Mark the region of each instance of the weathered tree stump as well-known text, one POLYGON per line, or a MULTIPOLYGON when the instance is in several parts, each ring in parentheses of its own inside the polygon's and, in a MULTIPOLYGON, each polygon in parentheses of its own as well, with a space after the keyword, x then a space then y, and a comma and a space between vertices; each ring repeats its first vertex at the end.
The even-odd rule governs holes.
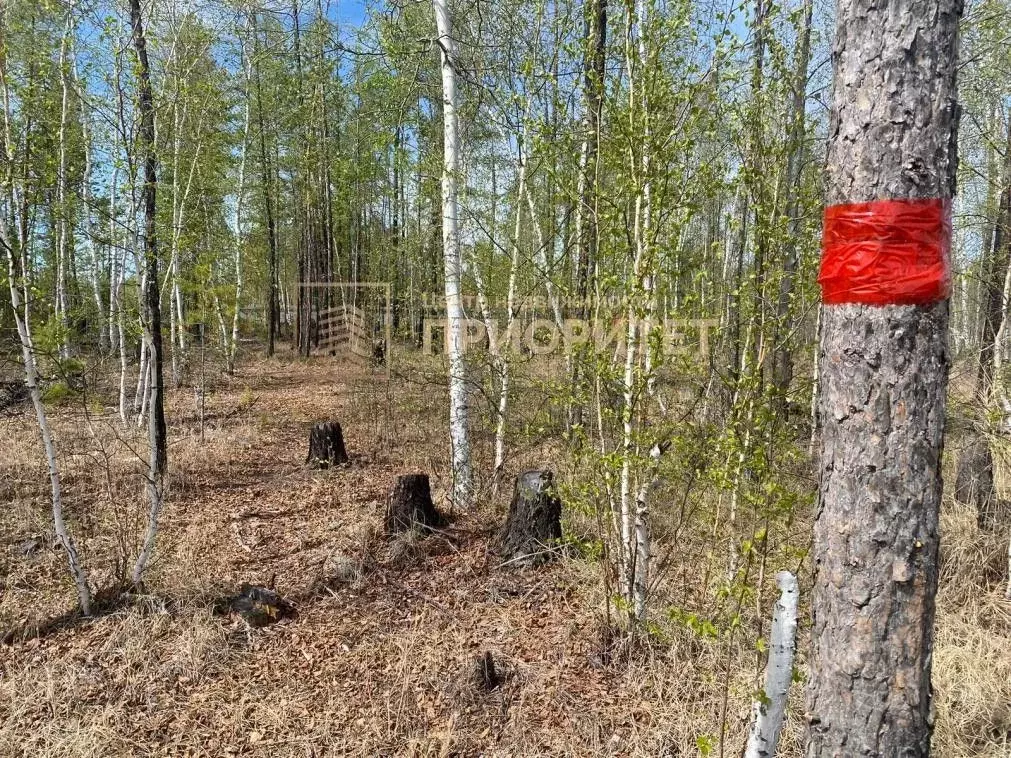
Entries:
POLYGON ((554 493, 552 471, 533 470, 521 474, 516 480, 513 497, 508 516, 499 541, 498 553, 507 563, 531 566, 543 563, 551 559, 554 554, 555 544, 562 536, 560 521, 561 511, 561 501, 554 493))
POLYGON ((388 533, 396 533, 416 528, 429 529, 440 527, 445 523, 441 514, 436 510, 432 499, 428 474, 416 474, 399 475, 389 494, 385 519, 385 528, 388 533))
POLYGON ((309 450, 306 462, 314 468, 325 468, 347 464, 349 460, 345 446, 341 425, 335 421, 315 423, 310 433, 309 450))
POLYGON ((976 508, 978 524, 982 530, 992 528, 996 519, 997 501, 994 485, 993 470, 993 461, 988 441, 985 437, 979 436, 968 443, 960 452, 957 464, 954 497, 957 502, 976 508))
POLYGON ((218 603, 216 610, 220 612, 230 612, 238 614, 252 626, 257 627, 263 627, 281 620, 297 615, 294 606, 269 588, 247 584, 243 584, 237 594, 218 603))

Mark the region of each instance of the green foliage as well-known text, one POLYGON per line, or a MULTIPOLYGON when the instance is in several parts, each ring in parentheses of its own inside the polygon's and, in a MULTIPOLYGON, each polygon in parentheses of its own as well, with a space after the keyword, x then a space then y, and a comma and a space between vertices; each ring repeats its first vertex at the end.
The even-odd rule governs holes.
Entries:
POLYGON ((699 752, 700 758, 708 758, 713 755, 717 748, 718 743, 718 739, 712 735, 708 734, 701 734, 696 736, 696 746, 699 752))
POLYGON ((667 610, 668 617, 671 621, 687 629, 701 639, 706 640, 716 640, 720 635, 720 629, 714 621, 693 612, 689 612, 677 607, 672 607, 667 610))
POLYGON ((75 391, 71 389, 67 382, 60 380, 48 384, 42 393, 42 400, 48 406, 59 406, 64 405, 71 401, 75 395, 75 391))

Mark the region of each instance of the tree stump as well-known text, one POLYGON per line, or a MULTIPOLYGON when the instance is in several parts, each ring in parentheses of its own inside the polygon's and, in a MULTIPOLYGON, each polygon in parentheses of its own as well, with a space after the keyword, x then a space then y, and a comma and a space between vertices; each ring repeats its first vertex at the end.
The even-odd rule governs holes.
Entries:
POLYGON ((993 474, 993 460, 986 437, 979 436, 967 444, 960 452, 957 464, 954 497, 957 502, 976 508, 978 523, 981 529, 991 529, 996 521, 997 500, 995 492, 993 474))
POLYGON ((554 545, 562 536, 560 521, 561 511, 561 501, 554 493, 552 471, 533 470, 521 474, 516 480, 513 497, 507 519, 499 541, 498 553, 507 563, 531 566, 543 563, 551 559, 554 553, 554 545))
POLYGON ((216 608, 217 612, 232 612, 238 614, 252 626, 257 627, 263 627, 286 618, 290 618, 297 615, 295 608, 271 589, 255 585, 243 584, 236 595, 218 602, 216 608))
POLYGON ((315 423, 310 433, 309 450, 306 462, 314 468, 325 468, 347 464, 349 460, 345 446, 341 425, 335 421, 315 423))
POLYGON ((398 477, 388 496, 385 524, 386 532, 397 533, 416 528, 428 529, 440 527, 445 523, 442 515, 436 510, 432 500, 428 474, 406 474, 398 477))

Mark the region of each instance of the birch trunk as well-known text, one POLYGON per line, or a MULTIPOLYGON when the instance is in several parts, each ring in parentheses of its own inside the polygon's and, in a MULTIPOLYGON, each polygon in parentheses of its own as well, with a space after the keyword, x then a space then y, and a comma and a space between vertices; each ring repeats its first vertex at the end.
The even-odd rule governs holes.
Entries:
POLYGON ((25 270, 24 259, 19 262, 9 237, 5 220, 0 216, 0 246, 6 250, 8 266, 8 281, 13 313, 22 349, 26 382, 35 412, 47 461, 52 497, 52 512, 55 532, 60 543, 67 555, 71 576, 76 586, 80 608, 84 615, 91 615, 91 592, 73 540, 64 521, 60 473, 55 445, 38 383, 38 374, 27 299, 23 300, 20 285, 20 272, 25 270))
MULTIPOLYGON (((106 309, 101 290, 101 263, 96 239, 98 235, 92 212, 91 184, 93 173, 93 164, 92 137, 90 126, 90 116, 87 110, 78 71, 76 57, 72 65, 72 70, 74 85, 82 110, 81 123, 85 164, 81 187, 81 197, 86 230, 87 247, 90 252, 91 274, 89 278, 99 326, 99 351, 104 354, 110 348, 112 336, 106 314, 106 309)), ((110 258, 112 248, 110 243, 110 258)))
MULTIPOLYGON (((928 757, 932 726, 930 676, 938 566, 938 514, 941 497, 941 461, 948 368, 948 301, 931 305, 830 305, 822 307, 820 416, 822 424, 820 495, 814 542, 815 570, 807 756, 811 758, 843 755, 928 757)), ((826 172, 826 203, 832 205, 881 199, 950 198, 954 194, 958 111, 956 96, 957 30, 962 4, 957 0, 840 0, 836 25, 834 89, 826 172)))
POLYGON ((445 291, 447 314, 449 373, 449 420, 453 476, 453 503, 462 508, 469 508, 472 503, 472 477, 468 421, 464 335, 465 322, 460 289, 461 281, 461 263, 457 185, 459 169, 459 148, 455 61, 455 47, 447 0, 432 0, 438 34, 437 43, 440 50, 443 97, 444 143, 444 161, 442 177, 442 221, 445 291))
MULTIPOLYGON (((507 322, 504 343, 508 349, 511 345, 516 322, 515 294, 520 257, 519 239, 522 226, 522 203, 520 199, 524 193, 526 178, 526 164, 521 161, 519 165, 519 173, 515 219, 511 245, 510 269, 507 290, 507 322)), ((496 487, 500 479, 505 461, 505 447, 506 413, 508 405, 511 373, 509 360, 507 357, 502 363, 500 371, 500 391, 497 412, 494 469, 496 487)))
POLYGON ((250 62, 247 57, 244 63, 245 89, 245 101, 243 131, 236 196, 236 201, 233 225, 235 246, 234 255, 235 297, 230 339, 227 345, 227 370, 230 375, 234 373, 239 334, 240 307, 243 290, 242 261, 242 209, 244 197, 246 161, 249 138, 250 116, 250 62))
POLYGON ((781 595, 774 608, 764 692, 766 701, 753 705, 753 725, 747 745, 744 758, 774 758, 785 714, 789 690, 793 677, 793 662, 795 650, 799 593, 796 576, 787 571, 782 571, 776 576, 781 595))
POLYGON ((69 123, 70 91, 69 63, 70 49, 73 33, 74 1, 68 5, 64 32, 61 41, 59 55, 59 66, 61 89, 61 105, 58 141, 56 244, 57 263, 56 280, 56 315, 60 325, 59 352, 61 358, 67 358, 70 353, 69 347, 70 329, 69 320, 68 259, 70 254, 70 224, 67 135, 69 123))

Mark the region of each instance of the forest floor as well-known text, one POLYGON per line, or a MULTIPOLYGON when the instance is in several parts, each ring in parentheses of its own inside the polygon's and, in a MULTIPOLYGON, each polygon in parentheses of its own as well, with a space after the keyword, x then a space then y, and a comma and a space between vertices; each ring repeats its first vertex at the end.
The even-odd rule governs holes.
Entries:
MULTIPOLYGON (((447 480, 442 388, 407 370, 389 384, 326 360, 303 363, 283 357, 246 363, 231 377, 212 374, 202 424, 192 387, 172 391, 169 400, 171 481, 156 558, 147 577, 148 595, 132 594, 89 620, 75 619, 63 553, 54 549, 45 464, 29 407, 0 418, 0 637, 10 637, 0 648, 0 756, 240 755, 263 756, 591 756, 735 756, 741 753, 761 666, 752 641, 713 639, 667 623, 663 632, 626 644, 609 632, 599 565, 577 551, 538 569, 503 567, 491 548, 508 505, 508 485, 497 496, 484 489, 478 507, 435 536, 386 538, 381 531, 386 494, 397 474, 421 470, 432 475, 436 504, 444 508, 447 480), (268 584, 276 576, 276 590, 296 605, 298 617, 253 630, 239 617, 214 614, 215 601, 245 583, 268 584), (316 472, 304 466, 309 426, 329 417, 342 421, 351 466, 316 472), (503 681, 489 692, 480 685, 476 660, 490 651, 503 681)), ((946 502, 935 672, 937 715, 936 756, 1011 757, 1011 604, 1002 597, 1007 538, 979 534, 973 513, 946 502)), ((112 407, 88 398, 53 411, 70 522, 95 587, 111 586, 134 554, 144 515, 142 431, 122 429, 112 407)), ((509 462, 510 473, 560 461, 559 442, 544 436, 509 462)), ((801 755, 803 697, 797 684, 781 750, 783 758, 801 755)), ((576 541, 589 533, 577 514, 567 515, 566 533, 576 541)))

